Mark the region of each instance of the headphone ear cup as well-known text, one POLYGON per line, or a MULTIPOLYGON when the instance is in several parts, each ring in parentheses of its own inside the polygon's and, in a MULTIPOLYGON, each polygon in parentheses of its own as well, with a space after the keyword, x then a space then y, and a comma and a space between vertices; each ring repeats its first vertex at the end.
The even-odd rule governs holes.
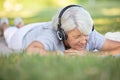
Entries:
POLYGON ((62 34, 58 29, 57 32, 57 36, 60 41, 64 40, 63 39, 62 34))
POLYGON ((57 36, 60 41, 61 41, 67 40, 67 35, 63 29, 59 29, 58 31, 57 29, 57 36))

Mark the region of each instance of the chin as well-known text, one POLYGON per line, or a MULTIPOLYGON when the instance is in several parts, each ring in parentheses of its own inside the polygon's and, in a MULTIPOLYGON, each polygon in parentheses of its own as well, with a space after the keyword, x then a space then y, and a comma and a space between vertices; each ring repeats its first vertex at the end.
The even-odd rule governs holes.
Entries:
POLYGON ((80 51, 86 49, 84 48, 76 48, 76 50, 80 51))

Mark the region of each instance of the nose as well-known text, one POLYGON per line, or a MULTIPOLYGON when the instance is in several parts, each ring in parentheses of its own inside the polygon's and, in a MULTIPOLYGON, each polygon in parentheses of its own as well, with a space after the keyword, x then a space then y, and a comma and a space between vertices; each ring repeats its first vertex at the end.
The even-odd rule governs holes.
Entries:
POLYGON ((88 38, 88 36, 84 35, 79 39, 79 42, 84 44, 85 43, 87 42, 88 38))

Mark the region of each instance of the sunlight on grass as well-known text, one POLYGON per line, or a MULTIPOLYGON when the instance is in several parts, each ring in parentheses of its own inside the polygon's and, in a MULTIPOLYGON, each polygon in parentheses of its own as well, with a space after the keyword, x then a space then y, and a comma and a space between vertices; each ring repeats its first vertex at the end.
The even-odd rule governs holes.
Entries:
POLYGON ((0 16, 3 17, 9 17, 10 18, 19 17, 17 16, 21 17, 26 18, 34 16, 39 12, 46 9, 46 8, 50 8, 50 6, 52 11, 52 8, 56 8, 64 6, 71 4, 77 3, 76 2, 76 0, 58 0, 60 1, 52 0, 53 1, 46 0, 42 1, 44 0, 38 0, 40 1, 34 0, 34 4, 31 3, 33 2, 29 2, 30 1, 28 0, 28 3, 27 1, 23 1, 13 0, 5 0, 3 4, 2 3, 3 8, 4 9, 0 11, 0 16), (29 5, 31 4, 33 5, 29 5))
POLYGON ((60 1, 56 0, 53 0, 56 5, 57 2, 57 5, 62 6, 68 5, 71 4, 76 4, 76 1, 74 0, 58 0, 60 1))
POLYGON ((26 6, 21 3, 16 2, 18 1, 12 0, 5 0, 3 4, 2 3, 3 7, 3 9, 4 10, 0 11, 0 16, 3 17, 9 17, 10 18, 19 17, 17 16, 25 18, 28 17, 30 17, 35 15, 37 11, 41 10, 40 7, 33 8, 35 7, 33 6, 29 7, 31 8, 24 7, 26 6))
POLYGON ((95 29, 99 32, 103 34, 105 34, 107 32, 111 32, 120 31, 120 27, 119 26, 120 22, 120 18, 119 17, 115 17, 109 18, 111 17, 108 17, 104 18, 96 18, 94 19, 95 29))
POLYGON ((40 22, 47 21, 51 20, 51 19, 56 13, 59 9, 69 4, 76 4, 76 3, 86 8, 90 13, 94 21, 95 27, 97 30, 104 34, 105 33, 108 31, 120 31, 119 24, 120 26, 120 10, 119 1, 101 1, 96 1, 92 3, 87 0, 81 1, 83 0, 59 0, 61 1, 53 0, 34 0, 34 4, 28 0, 23 1, 19 0, 14 0, 13 2, 9 0, 4 0, 10 2, 11 4, 6 3, 6 7, 2 7, 4 8, 0 11, 0 17, 8 17, 10 20, 10 25, 13 25, 13 19, 18 16, 23 18, 25 24, 27 24, 35 22, 40 22), (5 9, 7 8, 8 8, 7 10, 5 9))
POLYGON ((101 19, 96 19, 94 20, 95 24, 111 24, 109 23, 114 22, 108 19, 99 18, 101 19))
POLYGON ((120 23, 120 18, 119 17, 117 18, 110 18, 112 19, 106 18, 100 18, 94 19, 94 23, 100 25, 100 24, 104 25, 108 25, 116 23, 120 23))
POLYGON ((32 11, 32 14, 30 10, 26 10, 24 11, 14 11, 8 12, 4 11, 0 12, 0 16, 5 17, 14 18, 15 17, 19 17, 17 16, 24 18, 30 17, 35 15, 37 12, 38 11, 32 11))
POLYGON ((111 8, 109 9, 103 8, 101 11, 103 14, 109 16, 120 15, 120 8, 111 8))
POLYGON ((7 11, 13 11, 11 10, 16 11, 20 11, 23 7, 23 5, 18 3, 14 3, 16 2, 10 0, 6 0, 3 5, 3 6, 6 12, 7 11))

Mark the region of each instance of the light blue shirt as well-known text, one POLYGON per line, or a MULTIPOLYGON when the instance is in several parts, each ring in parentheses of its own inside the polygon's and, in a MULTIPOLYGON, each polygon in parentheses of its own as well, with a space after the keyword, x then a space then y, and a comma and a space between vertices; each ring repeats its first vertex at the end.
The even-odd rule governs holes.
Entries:
MULTIPOLYGON (((53 30, 52 25, 50 22, 48 26, 48 23, 46 27, 39 27, 35 28, 30 31, 24 36, 23 43, 23 49, 27 48, 32 42, 37 41, 43 44, 46 50, 52 51, 61 50, 59 51, 64 51, 65 49, 63 43, 64 42, 59 41, 57 37, 56 32, 57 31, 53 30)), ((95 29, 89 36, 89 38, 88 42, 86 46, 86 50, 90 51, 99 50, 101 49, 103 44, 104 44, 105 40, 105 37, 97 32, 95 29)))
POLYGON ((86 46, 86 49, 89 51, 100 50, 102 47, 105 41, 106 40, 104 36, 99 33, 95 30, 92 32, 91 33, 89 36, 88 42, 86 46))

